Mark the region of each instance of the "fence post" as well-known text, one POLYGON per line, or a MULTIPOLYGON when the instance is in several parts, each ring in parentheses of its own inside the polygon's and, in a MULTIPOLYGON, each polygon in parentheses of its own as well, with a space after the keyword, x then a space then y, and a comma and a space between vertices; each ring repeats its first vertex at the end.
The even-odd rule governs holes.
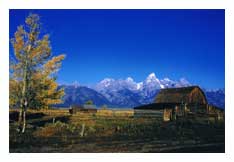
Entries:
POLYGON ((83 122, 82 127, 82 129, 80 135, 82 138, 84 136, 85 124, 83 122))

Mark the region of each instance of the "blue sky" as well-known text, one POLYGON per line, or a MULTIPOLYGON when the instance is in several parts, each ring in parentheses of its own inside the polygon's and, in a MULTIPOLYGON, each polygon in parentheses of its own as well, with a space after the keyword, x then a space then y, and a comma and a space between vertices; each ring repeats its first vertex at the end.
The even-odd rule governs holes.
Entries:
POLYGON ((59 73, 58 80, 61 83, 70 83, 77 81, 82 84, 94 84, 107 77, 118 79, 119 78, 126 79, 129 75, 137 82, 145 79, 149 73, 155 72, 156 76, 161 79, 167 77, 173 80, 177 80, 183 77, 191 82, 206 88, 224 88, 225 64, 225 10, 10 10, 10 38, 12 38, 17 26, 24 23, 25 18, 31 13, 36 13, 40 15, 42 26, 42 34, 48 33, 50 36, 53 54, 57 55, 61 53, 66 53, 66 58, 63 62, 62 68, 59 73))

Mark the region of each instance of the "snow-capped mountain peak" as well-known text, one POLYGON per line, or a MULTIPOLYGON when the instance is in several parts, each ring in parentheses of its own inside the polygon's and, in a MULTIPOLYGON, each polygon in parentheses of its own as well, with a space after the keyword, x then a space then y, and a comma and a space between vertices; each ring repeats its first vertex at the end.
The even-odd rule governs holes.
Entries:
POLYGON ((115 80, 111 78, 106 78, 104 79, 96 85, 101 87, 99 88, 105 87, 109 87, 114 81, 115 83, 115 80))
POLYGON ((155 72, 154 74, 153 72, 149 74, 148 77, 151 78, 156 78, 155 72))
POLYGON ((137 90, 140 90, 142 88, 143 84, 143 82, 139 82, 138 84, 137 82, 137 90))
POLYGON ((180 81, 181 83, 186 84, 190 84, 185 78, 181 78, 180 81))
POLYGON ((161 81, 165 81, 169 82, 172 81, 168 78, 165 78, 161 81))
POLYGON ((123 80, 124 79, 118 79, 106 78, 97 84, 96 83, 95 89, 99 92, 104 92, 109 94, 111 92, 117 92, 121 90, 129 90, 147 95, 153 93, 154 93, 155 90, 157 90, 165 88, 170 88, 179 87, 188 86, 192 85, 184 78, 182 78, 178 81, 174 81, 169 79, 170 78, 165 78, 161 80, 156 77, 155 72, 154 74, 153 72, 149 74, 144 81, 140 82, 135 82, 133 78, 131 77, 130 76, 123 80))
POLYGON ((144 86, 147 87, 152 88, 150 89, 154 88, 155 90, 155 88, 160 89, 165 87, 163 86, 165 85, 161 84, 160 80, 156 77, 155 73, 151 73, 151 75, 150 73, 144 82, 144 86))
POLYGON ((104 79, 99 83, 103 83, 103 84, 115 81, 114 79, 110 78, 106 78, 104 79))
POLYGON ((133 78, 129 77, 125 79, 127 80, 125 81, 130 82, 134 82, 133 78))
POLYGON ((151 75, 150 73, 146 79, 146 82, 150 82, 156 80, 157 80, 157 78, 155 74, 156 73, 151 73, 151 75))
POLYGON ((189 81, 188 82, 185 78, 181 78, 176 84, 175 86, 177 87, 181 87, 190 86, 191 85, 189 81))

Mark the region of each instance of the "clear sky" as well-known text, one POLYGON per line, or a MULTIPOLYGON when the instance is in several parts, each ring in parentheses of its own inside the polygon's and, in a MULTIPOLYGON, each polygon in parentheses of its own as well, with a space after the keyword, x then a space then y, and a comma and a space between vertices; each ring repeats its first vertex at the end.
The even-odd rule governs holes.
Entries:
MULTIPOLYGON (((66 58, 63 62, 62 68, 59 73, 58 80, 61 83, 70 83, 77 81, 82 84, 94 84, 107 77, 118 79, 119 78, 126 79, 129 75, 137 82, 145 79, 149 73, 154 72, 159 79, 167 77, 173 80, 177 80, 183 77, 192 83, 194 83, 206 88, 224 88, 225 64, 225 10, 10 10, 10 38, 12 38, 17 26, 24 23, 25 18, 31 13, 37 13, 41 17, 42 29, 42 33, 49 33, 54 56, 61 53, 66 53, 66 58)), ((13 49, 10 49, 11 54, 13 49)))

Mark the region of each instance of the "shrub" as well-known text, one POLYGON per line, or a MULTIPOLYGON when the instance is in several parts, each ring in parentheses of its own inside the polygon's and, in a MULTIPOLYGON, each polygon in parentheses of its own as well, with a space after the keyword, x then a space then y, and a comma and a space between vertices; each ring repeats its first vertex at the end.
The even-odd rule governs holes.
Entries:
POLYGON ((88 100, 88 102, 87 100, 85 104, 89 105, 93 105, 93 101, 92 100, 88 100))
POLYGON ((44 125, 46 126, 42 128, 40 128, 36 131, 34 132, 34 136, 39 137, 45 137, 62 136, 66 135, 68 136, 73 134, 77 132, 78 132, 78 128, 74 125, 72 124, 68 124, 58 121, 53 124, 49 123, 51 124, 44 125))
POLYGON ((102 105, 101 109, 106 110, 107 109, 107 105, 102 105))

